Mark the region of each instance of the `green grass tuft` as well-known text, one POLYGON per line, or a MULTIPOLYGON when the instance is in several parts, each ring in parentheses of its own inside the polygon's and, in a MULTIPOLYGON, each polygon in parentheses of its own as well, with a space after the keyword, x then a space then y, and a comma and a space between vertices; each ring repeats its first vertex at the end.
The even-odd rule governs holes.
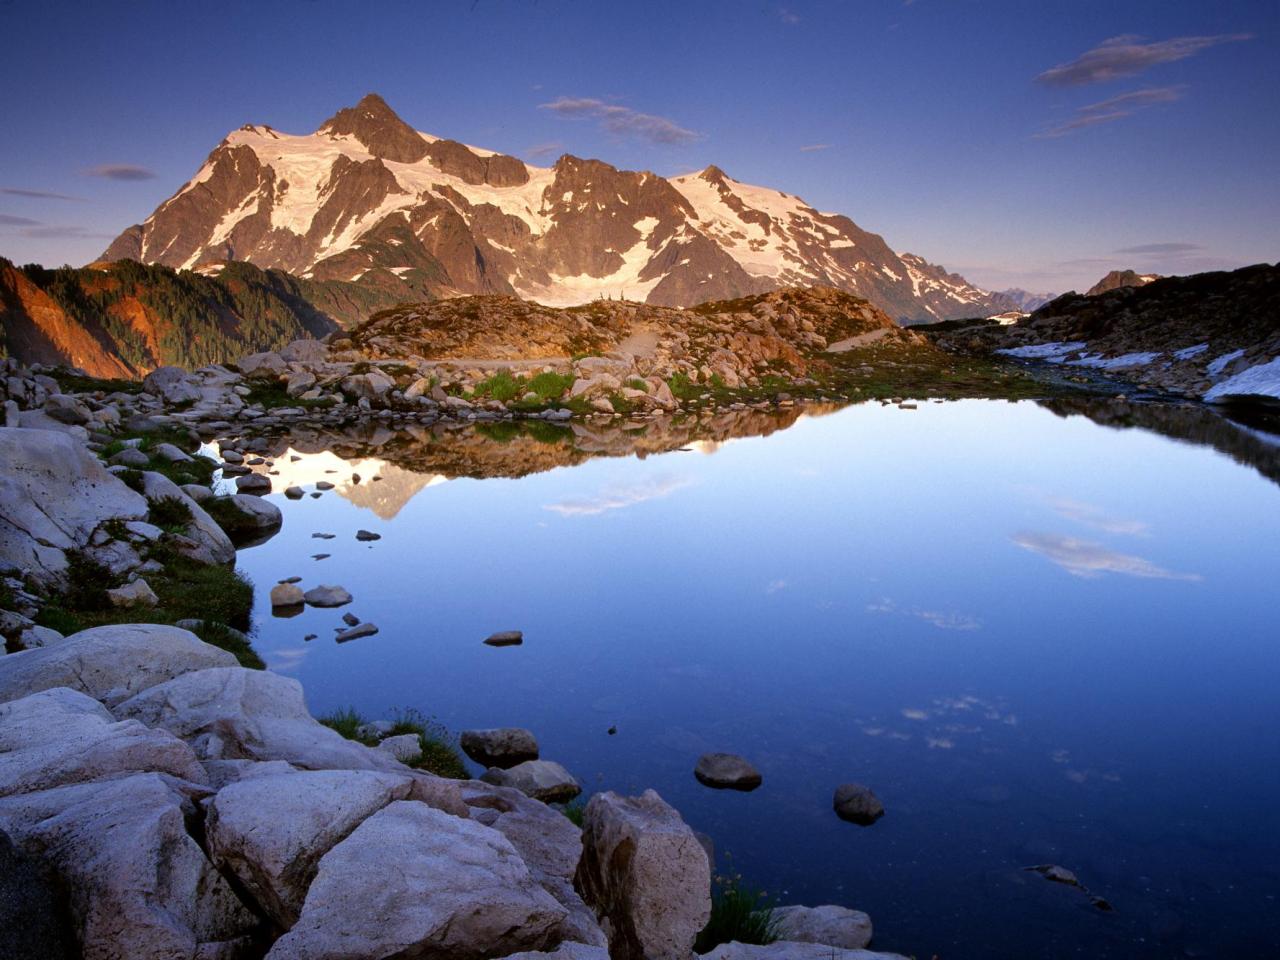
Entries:
POLYGON ((193 521, 193 515, 186 503, 175 497, 164 497, 151 502, 149 512, 149 521, 156 526, 167 532, 177 534, 184 534, 193 521))
MULTIPOLYGON (((385 737, 413 734, 418 736, 422 757, 406 765, 444 777, 455 779, 469 779, 469 774, 454 737, 444 726, 413 709, 396 710, 391 730, 385 737)), ((346 738, 372 747, 377 745, 382 737, 360 737, 358 729, 369 721, 351 706, 319 717, 319 722, 331 728, 346 738)))
POLYGON ((362 738, 356 731, 368 721, 352 707, 347 707, 321 716, 317 718, 320 723, 334 730, 347 739, 363 743, 368 746, 374 746, 378 742, 376 738, 362 738))
POLYGON ((695 941, 694 950, 696 954, 705 953, 722 944, 733 942, 762 945, 777 941, 776 921, 773 915, 773 904, 763 892, 742 886, 740 876, 715 877, 712 894, 712 908, 709 920, 695 941))
POLYGON ((587 803, 586 799, 579 797, 562 805, 558 808, 566 817, 580 829, 584 826, 585 811, 587 803))

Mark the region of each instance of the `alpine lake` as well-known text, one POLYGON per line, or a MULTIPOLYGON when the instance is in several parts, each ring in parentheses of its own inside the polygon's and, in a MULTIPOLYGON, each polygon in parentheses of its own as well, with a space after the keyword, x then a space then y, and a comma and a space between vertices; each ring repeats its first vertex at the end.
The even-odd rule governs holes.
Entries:
POLYGON ((655 789, 716 846, 715 873, 737 877, 778 904, 842 903, 872 915, 876 949, 947 958, 1280 956, 1280 437, 1195 405, 1082 399, 1038 402, 964 400, 713 413, 681 422, 454 425, 398 432, 371 423, 349 433, 301 432, 272 439, 266 456, 284 527, 274 538, 239 553, 239 569, 256 584, 255 646, 271 668, 300 679, 317 716, 350 707, 372 720, 413 708, 451 730, 520 725, 592 792, 655 789), (336 583, 355 596, 350 606, 276 618, 266 597, 272 584, 295 575, 303 588, 336 583), (763 773, 753 792, 708 789, 693 777, 694 762, 709 750, 741 754, 763 773), (851 780, 873 788, 887 813, 867 828, 841 821, 832 811, 833 789, 851 780), (335 644, 344 611, 377 625, 377 634, 335 644), (1054 883, 1027 868, 1051 863, 1072 870, 1082 886, 1054 883), (496 649, 481 642, 492 632, 521 629, 523 645, 496 649), (289 485, 315 493, 318 481, 335 485, 318 497, 284 498, 289 485))

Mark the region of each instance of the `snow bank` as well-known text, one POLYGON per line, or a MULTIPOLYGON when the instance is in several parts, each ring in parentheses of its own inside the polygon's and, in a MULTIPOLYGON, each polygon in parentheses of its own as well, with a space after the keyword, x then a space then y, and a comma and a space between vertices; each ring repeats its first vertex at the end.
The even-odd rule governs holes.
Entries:
POLYGON ((1204 395, 1205 401, 1216 401, 1235 396, 1259 396, 1280 399, 1280 356, 1265 363, 1255 365, 1211 387, 1204 395))

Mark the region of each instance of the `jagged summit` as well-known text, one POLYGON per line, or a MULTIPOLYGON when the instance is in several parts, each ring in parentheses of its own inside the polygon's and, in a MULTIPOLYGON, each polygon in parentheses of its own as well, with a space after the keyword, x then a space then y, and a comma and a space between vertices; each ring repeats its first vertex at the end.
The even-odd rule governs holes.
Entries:
POLYGON ((675 307, 749 295, 788 286, 829 286, 864 297, 905 322, 988 315, 1013 308, 1012 300, 986 292, 918 258, 897 254, 879 237, 839 214, 820 212, 794 195, 735 181, 714 164, 695 174, 665 178, 567 154, 548 168, 413 129, 378 94, 369 93, 354 106, 339 110, 312 135, 291 135, 254 124, 234 131, 219 144, 193 178, 142 223, 123 231, 102 256, 107 260, 132 259, 186 269, 237 259, 319 280, 340 280, 375 286, 407 301, 462 294, 510 294, 551 305, 572 305, 608 295, 675 307))
POLYGON ((428 141, 400 118, 377 93, 369 93, 360 100, 356 106, 340 110, 317 130, 317 134, 334 137, 351 136, 364 145, 373 156, 402 163, 416 163, 426 156, 430 147, 428 141))

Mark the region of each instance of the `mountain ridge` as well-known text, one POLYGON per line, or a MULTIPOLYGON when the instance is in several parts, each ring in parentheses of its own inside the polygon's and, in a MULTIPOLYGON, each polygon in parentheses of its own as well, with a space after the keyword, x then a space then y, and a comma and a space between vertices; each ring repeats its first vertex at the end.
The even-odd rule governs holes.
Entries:
POLYGON ((242 260, 316 280, 339 280, 394 289, 404 302, 463 294, 508 294, 552 306, 571 306, 606 295, 664 306, 686 306, 793 286, 829 286, 866 298, 905 323, 1002 313, 1017 306, 1010 298, 983 290, 913 254, 898 254, 878 235, 862 229, 847 216, 819 211, 794 195, 737 181, 715 166, 669 179, 566 154, 548 168, 415 130, 374 93, 339 111, 310 135, 289 135, 261 125, 246 125, 223 139, 192 178, 142 222, 123 231, 104 251, 103 260, 132 259, 186 270, 223 260, 242 260))

